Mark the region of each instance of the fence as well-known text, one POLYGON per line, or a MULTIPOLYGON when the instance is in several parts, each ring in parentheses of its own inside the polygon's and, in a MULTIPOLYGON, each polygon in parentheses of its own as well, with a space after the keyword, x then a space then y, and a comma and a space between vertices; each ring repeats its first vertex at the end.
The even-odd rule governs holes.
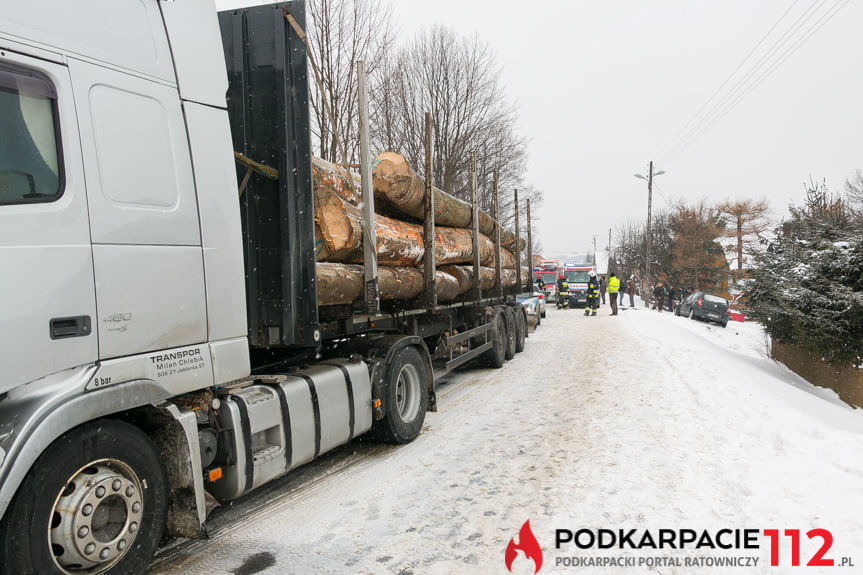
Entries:
POLYGON ((798 346, 780 343, 774 340, 771 346, 771 356, 808 381, 813 384, 831 389, 837 392, 841 399, 850 405, 857 407, 863 407, 863 369, 843 366, 836 366, 825 361, 818 355, 798 346))

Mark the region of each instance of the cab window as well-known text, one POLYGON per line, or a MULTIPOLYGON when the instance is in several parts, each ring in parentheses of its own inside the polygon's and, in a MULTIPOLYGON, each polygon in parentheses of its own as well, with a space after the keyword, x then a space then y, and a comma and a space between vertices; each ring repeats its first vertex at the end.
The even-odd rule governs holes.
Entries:
POLYGON ((35 203, 54 201, 62 195, 63 189, 62 167, 57 125, 56 91, 48 78, 37 72, 0 63, 0 205, 35 203))

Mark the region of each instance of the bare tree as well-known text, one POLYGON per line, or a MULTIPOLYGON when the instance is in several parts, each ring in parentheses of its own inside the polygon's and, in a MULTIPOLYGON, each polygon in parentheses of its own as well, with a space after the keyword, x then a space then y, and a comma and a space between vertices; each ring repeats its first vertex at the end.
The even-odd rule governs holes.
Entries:
POLYGON ((310 52, 320 72, 321 86, 313 84, 310 96, 313 120, 312 133, 320 157, 335 162, 356 163, 358 156, 358 114, 356 64, 357 60, 365 60, 367 75, 373 76, 379 63, 383 62, 393 43, 392 6, 383 0, 312 0, 308 3, 310 52), (331 119, 324 103, 325 98, 332 113, 331 119), (342 146, 347 157, 339 157, 342 146))
POLYGON ((726 236, 736 239, 736 256, 737 264, 733 274, 735 283, 742 277, 744 256, 754 256, 760 243, 762 234, 769 229, 771 224, 766 217, 766 213, 769 208, 767 201, 763 199, 757 200, 746 199, 748 200, 725 201, 717 207, 726 224, 726 236))
MULTIPOLYGON (((494 170, 498 171, 502 218, 506 224, 511 220, 513 188, 521 187, 526 160, 526 141, 517 134, 515 126, 517 117, 515 107, 506 100, 493 50, 476 37, 460 38, 451 30, 440 25, 419 34, 395 53, 390 61, 383 65, 373 87, 373 145, 379 150, 394 150, 403 154, 414 169, 421 168, 424 159, 423 138, 424 114, 431 111, 434 121, 434 157, 433 173, 436 185, 462 199, 469 199, 471 180, 471 155, 476 154, 480 208, 489 211, 492 205, 492 181, 494 170)), ((536 205, 538 191, 531 200, 536 205)))

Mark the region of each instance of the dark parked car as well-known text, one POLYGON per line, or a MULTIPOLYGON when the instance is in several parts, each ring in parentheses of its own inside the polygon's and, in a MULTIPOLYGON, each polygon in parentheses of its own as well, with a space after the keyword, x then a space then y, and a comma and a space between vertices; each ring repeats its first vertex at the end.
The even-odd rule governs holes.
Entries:
POLYGON ((679 304, 675 308, 675 315, 679 315, 687 316, 691 319, 700 319, 717 323, 725 328, 730 318, 727 300, 721 297, 701 291, 697 291, 690 294, 679 304))

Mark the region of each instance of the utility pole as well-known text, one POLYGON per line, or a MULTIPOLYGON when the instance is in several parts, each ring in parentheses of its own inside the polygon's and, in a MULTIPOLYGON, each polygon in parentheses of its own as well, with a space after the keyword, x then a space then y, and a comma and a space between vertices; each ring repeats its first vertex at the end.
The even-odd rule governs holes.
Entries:
POLYGON ((646 248, 645 277, 646 284, 649 288, 650 282, 650 252, 652 236, 651 232, 652 202, 652 182, 654 174, 653 171, 653 161, 650 161, 649 165, 648 184, 648 205, 647 228, 646 248))
POLYGON ((652 240, 652 231, 651 227, 652 217, 652 183, 654 177, 664 174, 665 170, 654 171, 653 161, 649 161, 649 170, 647 178, 641 174, 634 174, 635 177, 648 181, 648 212, 646 237, 645 276, 642 280, 643 290, 643 294, 646 297, 645 302, 649 301, 650 294, 644 292, 650 285, 650 251, 652 240))
MULTIPOLYGON (((611 233, 612 229, 610 228, 609 227, 609 232, 607 248, 607 261, 611 262, 611 233)), ((609 265, 607 270, 605 271, 610 272, 611 270, 611 266, 609 265)), ((615 271, 617 271, 616 268, 615 266, 615 271)))
POLYGON ((593 266, 596 267, 597 265, 596 253, 597 249, 596 242, 596 234, 594 234, 593 237, 593 245, 594 249, 593 258, 593 266))

